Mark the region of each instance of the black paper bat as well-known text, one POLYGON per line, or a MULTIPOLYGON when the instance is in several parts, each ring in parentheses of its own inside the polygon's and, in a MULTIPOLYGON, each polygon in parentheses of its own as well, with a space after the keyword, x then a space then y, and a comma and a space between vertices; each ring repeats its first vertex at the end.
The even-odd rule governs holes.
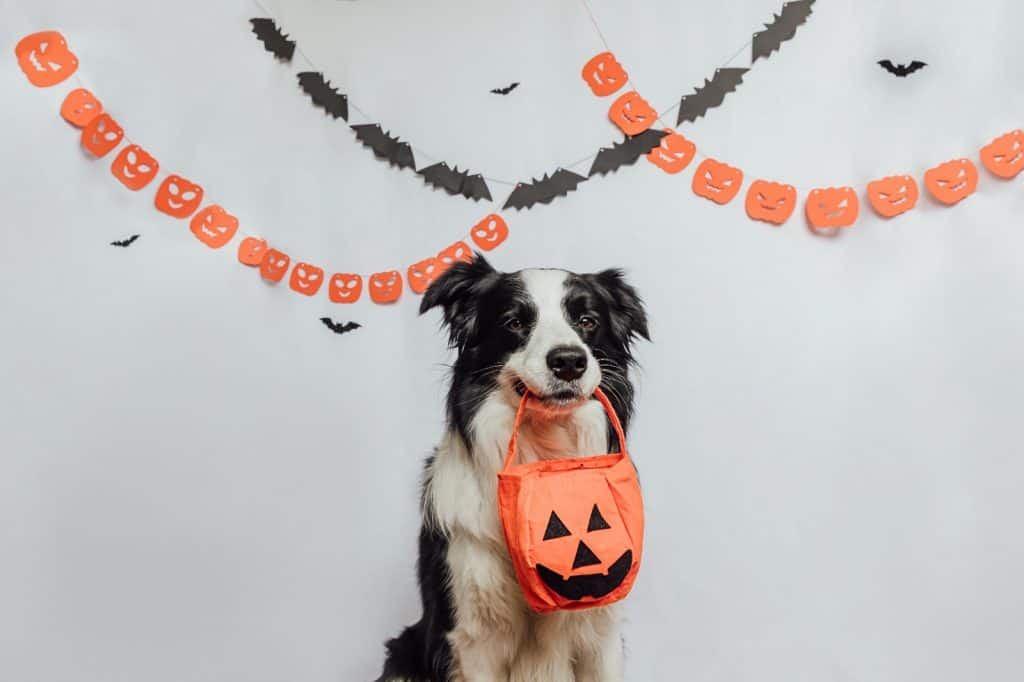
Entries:
POLYGON ((452 170, 445 162, 440 162, 417 171, 425 180, 427 184, 444 189, 448 193, 452 195, 460 194, 465 197, 477 200, 483 198, 490 201, 492 198, 484 178, 479 174, 470 175, 468 170, 460 171, 457 166, 452 170))
POLYGON ((888 72, 898 77, 904 77, 921 69, 928 65, 924 62, 915 60, 908 65, 900 64, 894 65, 890 60, 886 59, 877 62, 880 66, 888 72))
POLYGON ((665 130, 649 129, 635 136, 625 136, 622 142, 614 143, 611 148, 601 148, 596 156, 587 177, 592 177, 596 174, 604 175, 610 172, 618 170, 621 166, 634 164, 642 155, 647 153, 660 144, 660 139, 668 134, 665 130))
POLYGON ((514 82, 506 87, 493 89, 490 92, 494 94, 506 95, 519 86, 519 82, 514 82))
POLYGON ((302 72, 297 75, 300 87, 311 99, 314 105, 323 109, 335 119, 340 117, 347 121, 348 113, 347 96, 331 86, 330 82, 324 78, 323 74, 319 72, 302 72))
POLYGON ((677 126, 685 121, 692 122, 706 114, 709 109, 721 105, 726 95, 735 90, 742 82, 744 74, 750 69, 742 68, 722 68, 716 70, 711 80, 705 79, 704 85, 695 89, 693 95, 686 95, 681 98, 677 120, 677 126))
POLYGON ((401 168, 415 168, 415 161, 412 149, 408 143, 400 142, 399 138, 383 131, 379 123, 352 125, 349 127, 355 131, 357 139, 372 150, 377 158, 386 160, 392 165, 401 168))
POLYGON ((569 192, 576 190, 578 185, 589 178, 564 169, 558 169, 551 175, 545 174, 541 180, 532 179, 530 183, 518 183, 505 202, 503 208, 514 208, 518 210, 531 207, 537 203, 549 204, 555 197, 564 196, 569 192))
POLYGON ((335 322, 330 317, 323 317, 319 319, 324 325, 336 334, 344 334, 355 330, 361 328, 361 324, 354 322, 345 323, 335 322))
POLYGON ((114 241, 109 244, 113 246, 124 247, 128 247, 138 239, 140 235, 139 234, 135 234, 124 240, 114 241))
POLYGON ((295 53, 296 42, 288 39, 286 34, 281 31, 273 20, 268 18, 251 18, 250 22, 252 26, 252 31, 263 44, 265 49, 284 61, 290 61, 295 53))
POLYGON ((795 34, 799 26, 803 24, 812 13, 812 6, 816 0, 794 0, 784 4, 780 14, 775 14, 772 22, 765 25, 764 30, 754 33, 752 41, 752 52, 751 65, 760 57, 767 57, 774 51, 780 49, 782 43, 791 39, 795 34))

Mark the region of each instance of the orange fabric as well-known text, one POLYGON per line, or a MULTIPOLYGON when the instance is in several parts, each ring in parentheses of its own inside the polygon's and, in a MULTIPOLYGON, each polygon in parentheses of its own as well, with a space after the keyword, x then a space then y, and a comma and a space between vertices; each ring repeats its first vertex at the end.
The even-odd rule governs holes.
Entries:
POLYGON ((743 171, 711 158, 707 158, 696 169, 692 182, 692 190, 698 195, 721 205, 728 203, 738 194, 743 181, 743 171))
POLYGON ((624 69, 611 52, 603 52, 596 55, 585 64, 581 72, 582 77, 595 95, 603 97, 612 94, 624 85, 628 81, 628 76, 624 69))
POLYGON ((943 163, 926 171, 925 176, 925 185, 934 198, 944 204, 951 205, 957 203, 971 194, 977 189, 978 173, 976 166, 969 159, 961 158, 943 163))
POLYGON ((1006 179, 1013 178, 1024 169, 1024 130, 1018 129, 1002 135, 983 147, 980 152, 981 161, 987 170, 998 177, 1006 179))
POLYGON ((755 180, 749 187, 745 203, 746 212, 751 219, 759 220, 779 225, 785 223, 793 213, 796 205, 796 190, 793 186, 764 180, 755 180))
POLYGON ((626 597, 635 581, 641 561, 644 526, 642 498, 636 471, 628 454, 622 427, 607 397, 597 388, 595 396, 605 408, 620 443, 620 453, 578 458, 555 459, 515 465, 517 434, 531 394, 524 395, 517 414, 503 469, 498 475, 498 503, 504 534, 516 575, 529 607, 540 614, 560 610, 575 610, 607 605, 626 597))
POLYGON ((159 162, 138 145, 131 144, 123 148, 111 165, 111 172, 124 186, 133 191, 138 191, 151 182, 157 175, 159 168, 159 162))
POLYGON ((879 215, 889 218, 894 217, 912 209, 916 204, 919 194, 917 183, 911 175, 895 175, 886 177, 867 183, 867 194, 870 205, 879 215))
POLYGON ((651 127, 657 118, 657 112, 634 89, 620 96, 614 101, 609 109, 608 115, 611 121, 627 135, 632 136, 638 135, 651 127))
POLYGON ((854 224, 859 212, 859 201, 856 191, 850 187, 831 187, 813 189, 808 196, 805 207, 807 220, 813 228, 820 228, 846 227, 854 224))
POLYGON ((353 303, 360 299, 363 287, 363 279, 361 275, 348 273, 335 273, 329 282, 328 294, 331 301, 335 303, 353 303))
POLYGON ((75 127, 82 128, 89 124, 95 117, 102 113, 103 109, 101 102, 88 90, 84 88, 78 88, 68 93, 62 104, 60 112, 62 117, 75 127))
POLYGON ((55 85, 67 79, 78 69, 78 59, 70 50, 63 35, 56 31, 44 31, 29 35, 20 40, 15 47, 15 53, 20 67, 32 84, 38 87, 47 87, 55 85))
POLYGON ((696 154, 696 145, 679 133, 670 128, 665 128, 667 135, 661 138, 658 146, 653 148, 646 156, 649 161, 671 175, 680 172, 690 164, 696 154))
POLYGON ((502 243, 507 238, 509 231, 507 224, 502 217, 496 214, 489 214, 474 226, 471 232, 471 237, 476 246, 485 251, 490 251, 502 243))

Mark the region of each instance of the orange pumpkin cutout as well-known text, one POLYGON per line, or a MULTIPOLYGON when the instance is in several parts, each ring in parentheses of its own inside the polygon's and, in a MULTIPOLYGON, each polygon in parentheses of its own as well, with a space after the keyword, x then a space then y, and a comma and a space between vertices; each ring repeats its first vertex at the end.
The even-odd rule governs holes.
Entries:
POLYGON ((439 262, 437 258, 431 257, 408 266, 407 272, 407 278, 409 282, 410 289, 417 294, 423 294, 426 290, 446 268, 439 262))
POLYGON ((111 166, 111 172, 124 186, 131 190, 136 191, 141 189, 151 182, 156 176, 159 169, 159 162, 139 146, 133 144, 125 147, 115 158, 111 166))
POLYGON ((950 205, 957 203, 971 194, 976 190, 978 179, 978 172, 976 167, 969 159, 961 158, 943 163, 925 172, 925 185, 934 198, 943 204, 950 205))
POLYGON ((916 204, 919 194, 918 186, 914 178, 908 175, 895 175, 886 177, 867 183, 867 194, 869 203, 880 216, 888 218, 894 217, 912 209, 916 204))
POLYGON ((1000 178, 1009 179, 1013 178, 1024 169, 1024 130, 1018 129, 1002 135, 983 147, 980 152, 980 157, 983 164, 988 171, 1000 178))
POLYGON ((670 128, 665 129, 669 134, 661 138, 658 146, 653 148, 646 156, 649 161, 667 173, 672 174, 679 173, 689 165, 695 156, 696 148, 694 143, 670 128))
POLYGON ((49 87, 60 83, 69 78, 78 68, 78 59, 70 50, 63 35, 55 31, 45 31, 32 34, 20 40, 15 47, 15 52, 19 66, 32 84, 38 87, 49 87))
POLYGON ((281 281, 287 271, 290 264, 290 258, 287 254, 275 249, 268 249, 264 255, 260 265, 260 273, 263 278, 269 281, 277 283, 281 281))
POLYGON ((807 220, 813 228, 823 228, 844 227, 854 224, 859 212, 859 201, 856 191, 850 187, 831 187, 813 189, 808 196, 805 208, 807 220))
POLYGON ((193 217, 190 223, 191 232, 201 242, 211 248, 217 249, 227 244, 235 235, 239 226, 239 222, 237 218, 218 205, 211 205, 204 208, 193 217))
POLYGON ((692 181, 692 188, 694 193, 721 205, 728 203, 736 196, 742 186, 743 172, 739 169, 717 161, 708 157, 697 168, 692 181))
POLYGON ((451 245, 438 253, 437 258, 438 263, 442 266, 442 271, 446 269, 457 262, 471 262, 473 258, 473 254, 469 246, 462 240, 451 245))
POLYGON ((116 121, 106 113, 101 113, 90 121, 82 130, 81 143, 90 153, 97 157, 102 157, 118 146, 124 136, 124 131, 116 121))
POLYGON ((324 271, 320 268, 304 262, 301 262, 296 264, 292 271, 290 278, 289 285, 292 290, 307 296, 312 296, 318 292, 322 285, 324 280, 324 271))
POLYGON ((84 88, 78 88, 68 93, 61 106, 60 115, 70 124, 78 128, 84 128, 103 111, 102 103, 88 90, 84 88))
POLYGON ((755 180, 749 187, 746 197, 745 206, 748 216, 752 219, 780 225, 786 222, 795 210, 797 196, 796 189, 791 185, 761 180, 755 180))
POLYGON ((479 248, 485 251, 490 251, 505 241, 509 232, 507 224, 502 217, 496 214, 490 214, 475 225, 471 231, 471 237, 475 245, 479 248))
POLYGON ((363 287, 363 280, 362 276, 358 274, 342 273, 336 273, 332 277, 329 283, 328 292, 330 300, 335 303, 347 304, 356 302, 360 298, 363 287))
POLYGON ((627 135, 633 136, 643 132, 651 127, 657 118, 657 113, 635 90, 624 93, 612 103, 608 113, 609 119, 627 135))
POLYGON ((595 95, 602 97, 612 94, 623 86, 628 80, 628 76, 624 69, 611 52, 602 52, 587 61, 582 70, 581 76, 595 95))
POLYGON ((400 298, 402 291, 402 278, 400 273, 396 270, 373 273, 369 279, 369 289, 371 300, 376 303, 381 304, 391 303, 396 301, 400 298))
POLYGON ((243 264, 250 266, 259 266, 262 262, 268 248, 266 240, 256 237, 246 237, 240 242, 238 250, 238 260, 243 264))
POLYGON ((623 449, 621 453, 578 458, 562 458, 515 465, 517 433, 527 405, 532 398, 528 392, 520 404, 504 466, 498 477, 498 502, 503 531, 517 578, 527 603, 535 612, 544 613, 560 610, 575 610, 608 605, 625 597, 635 581, 641 563, 644 526, 642 497, 635 469, 625 447, 626 441, 619 421, 605 395, 598 389, 594 395, 605 408, 623 449))
POLYGON ((201 203, 204 192, 202 187, 177 175, 169 175, 159 186, 155 199, 155 205, 157 209, 173 217, 181 219, 186 218, 196 211, 201 203))

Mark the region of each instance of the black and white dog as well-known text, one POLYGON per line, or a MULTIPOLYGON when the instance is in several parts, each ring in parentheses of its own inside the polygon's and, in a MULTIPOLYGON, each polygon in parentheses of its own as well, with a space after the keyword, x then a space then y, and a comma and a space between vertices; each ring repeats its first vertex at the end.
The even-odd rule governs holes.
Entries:
POLYGON ((600 403, 590 398, 598 385, 607 394, 625 428, 633 410, 633 387, 628 377, 632 342, 638 337, 649 338, 645 311, 638 296, 618 269, 583 275, 545 268, 500 274, 479 254, 473 262, 455 264, 428 289, 421 304, 421 313, 440 306, 456 354, 447 402, 449 428, 425 467, 418 566, 423 612, 421 620, 387 643, 388 654, 380 682, 617 682, 623 677, 623 644, 615 606, 538 615, 528 609, 512 568, 500 524, 496 501, 497 473, 501 469, 519 400, 526 389, 539 398, 536 409, 528 411, 520 431, 520 461, 611 453, 619 448, 600 403))

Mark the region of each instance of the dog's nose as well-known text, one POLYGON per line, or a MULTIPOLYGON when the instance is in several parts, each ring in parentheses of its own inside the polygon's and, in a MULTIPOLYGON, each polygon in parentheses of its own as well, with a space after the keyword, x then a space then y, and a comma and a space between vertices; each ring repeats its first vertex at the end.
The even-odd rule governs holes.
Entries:
POLYGON ((549 352, 546 359, 549 368, 557 378, 567 381, 575 380, 581 377, 587 368, 587 356, 583 348, 575 346, 561 346, 553 349, 549 352))

